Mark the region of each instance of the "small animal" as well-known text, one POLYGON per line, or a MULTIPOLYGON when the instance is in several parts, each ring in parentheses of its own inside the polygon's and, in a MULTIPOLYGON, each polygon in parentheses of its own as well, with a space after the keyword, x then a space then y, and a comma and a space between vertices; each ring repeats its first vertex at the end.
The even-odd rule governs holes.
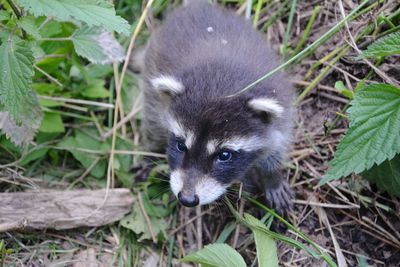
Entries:
POLYGON ((280 170, 291 139, 292 125, 292 100, 294 96, 291 85, 282 73, 278 73, 242 93, 237 93, 242 89, 279 65, 279 60, 260 33, 253 29, 250 23, 230 12, 206 1, 193 0, 171 12, 160 27, 153 32, 142 56, 140 87, 144 94, 144 102, 142 127, 146 149, 156 152, 167 152, 170 169, 170 186, 174 194, 183 205, 191 207, 210 203, 222 196, 230 185, 236 182, 242 182, 247 190, 264 193, 267 204, 284 215, 291 208, 291 191, 280 170))

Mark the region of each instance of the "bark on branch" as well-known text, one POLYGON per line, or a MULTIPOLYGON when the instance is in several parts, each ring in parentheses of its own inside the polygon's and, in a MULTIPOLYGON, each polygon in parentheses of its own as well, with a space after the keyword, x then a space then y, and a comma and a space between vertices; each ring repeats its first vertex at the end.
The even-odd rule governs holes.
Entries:
POLYGON ((133 198, 129 189, 110 189, 105 202, 106 190, 102 190, 47 191, 29 192, 7 193, 0 193, 0 232, 15 230, 30 229, 69 229, 84 226, 88 226, 92 227, 105 225, 119 220, 131 210, 133 198))

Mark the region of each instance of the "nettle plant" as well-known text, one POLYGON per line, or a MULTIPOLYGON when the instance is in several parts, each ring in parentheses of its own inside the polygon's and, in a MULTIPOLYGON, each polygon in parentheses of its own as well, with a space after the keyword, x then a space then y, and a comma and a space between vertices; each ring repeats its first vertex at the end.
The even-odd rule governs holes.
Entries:
MULTIPOLYGON (((124 57, 124 50, 111 33, 115 32, 126 35, 130 34, 130 26, 126 20, 116 15, 114 7, 107 0, 14 0, 1 1, 0 20, 0 130, 9 137, 12 142, 20 146, 26 146, 31 142, 35 134, 41 126, 46 105, 40 106, 36 92, 51 92, 62 91, 64 86, 59 80, 68 81, 67 77, 62 76, 64 72, 57 70, 63 61, 75 62, 74 67, 64 67, 71 73, 87 73, 85 89, 79 88, 82 95, 90 97, 103 97, 109 94, 103 87, 104 81, 95 80, 96 75, 90 75, 83 65, 79 63, 78 55, 95 64, 104 64, 121 61, 124 57), (51 83, 46 82, 51 79, 51 83)), ((44 123, 54 128, 63 128, 60 114, 50 114, 44 117, 44 123)), ((64 96, 70 97, 74 92, 64 92, 64 96)))
MULTIPOLYGON (((343 94, 352 97, 351 105, 347 112, 348 112, 350 124, 346 134, 339 144, 334 158, 330 163, 332 167, 326 174, 321 183, 347 176, 352 173, 361 174, 363 177, 376 184, 381 190, 386 191, 393 196, 400 196, 400 88, 394 84, 385 84, 381 83, 365 85, 363 81, 355 92, 353 98, 352 92, 342 87, 343 94)), ((370 45, 359 57, 374 59, 381 61, 383 57, 394 55, 400 55, 400 32, 395 32, 379 39, 370 45)))

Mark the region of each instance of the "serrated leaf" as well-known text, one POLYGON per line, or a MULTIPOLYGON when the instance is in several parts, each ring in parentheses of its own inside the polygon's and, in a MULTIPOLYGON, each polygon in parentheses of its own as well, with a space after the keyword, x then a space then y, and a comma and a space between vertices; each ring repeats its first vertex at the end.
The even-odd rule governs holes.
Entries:
POLYGON ((41 35, 37 26, 36 26, 34 18, 30 16, 24 16, 26 17, 22 17, 18 22, 19 26, 27 33, 33 37, 37 39, 41 39, 41 35))
POLYGON ((45 112, 43 120, 39 130, 42 132, 49 133, 60 133, 65 131, 64 125, 60 114, 55 113, 45 112))
POLYGON ((23 117, 21 123, 16 123, 13 118, 10 117, 8 112, 0 112, 0 130, 5 134, 8 139, 9 137, 11 141, 18 146, 24 146, 28 144, 32 141, 38 128, 40 124, 40 120, 38 121, 27 121, 23 117))
POLYGON ((378 57, 400 54, 400 32, 395 32, 379 39, 368 46, 367 50, 366 50, 362 52, 362 56, 371 58, 378 57))
POLYGON ((273 239, 262 231, 258 229, 268 230, 264 224, 253 216, 249 214, 244 214, 244 218, 249 225, 253 232, 255 240, 257 253, 257 257, 259 265, 259 267, 279 267, 279 262, 277 254, 277 248, 274 239, 273 239))
POLYGON ((42 117, 42 113, 36 95, 31 88, 33 72, 33 57, 32 52, 27 42, 19 40, 15 38, 9 37, 0 47, 0 103, 3 107, 3 111, 7 113, 3 115, 4 123, 0 127, 11 139, 16 145, 23 145, 28 143, 32 140, 35 133, 39 127, 42 117))
POLYGON ((98 64, 105 64, 109 63, 122 61, 124 58, 124 51, 122 47, 115 39, 111 34, 97 27, 83 27, 75 31, 71 38, 75 48, 77 54, 86 58, 92 62, 98 64))
POLYGON ((119 16, 116 15, 113 6, 106 1, 102 0, 27 0, 18 0, 19 3, 27 10, 36 16, 44 16, 53 17, 58 20, 63 21, 73 21, 75 20, 84 22, 90 26, 97 26, 102 27, 110 31, 115 31, 119 33, 129 34, 129 30, 130 28, 128 22, 119 16))
POLYGON ((51 37, 62 33, 63 32, 62 25, 60 22, 54 20, 50 20, 50 21, 46 23, 41 27, 40 32, 41 36, 46 37, 51 37))
POLYGON ((395 197, 400 197, 400 154, 397 154, 392 160, 388 160, 383 162, 382 164, 373 166, 371 169, 363 173, 362 176, 368 180, 376 184, 380 190, 388 192, 391 195, 395 197))
POLYGON ((202 266, 217 267, 246 267, 246 264, 241 255, 231 247, 226 244, 212 244, 206 246, 202 249, 198 251, 188 255, 180 260, 186 262, 192 262, 202 264, 202 266))
POLYGON ((335 154, 335 158, 331 162, 332 168, 328 171, 322 180, 321 183, 348 175, 352 173, 360 173, 371 168, 375 164, 379 164, 388 159, 389 160, 393 158, 395 154, 400 152, 400 89, 391 85, 383 84, 372 84, 357 91, 354 99, 351 103, 352 107, 348 110, 350 121, 350 126, 345 136, 341 141, 335 154))

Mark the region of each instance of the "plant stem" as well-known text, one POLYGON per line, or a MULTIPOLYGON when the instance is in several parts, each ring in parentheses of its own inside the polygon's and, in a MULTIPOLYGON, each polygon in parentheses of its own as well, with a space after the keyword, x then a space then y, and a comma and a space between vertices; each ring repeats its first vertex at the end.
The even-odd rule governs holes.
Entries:
POLYGON ((319 74, 303 91, 298 97, 295 102, 295 105, 298 105, 308 94, 322 79, 329 71, 336 62, 347 52, 350 47, 348 46, 340 52, 319 74))
POLYGON ((309 21, 306 27, 303 35, 300 39, 292 54, 294 56, 298 53, 307 39, 309 35, 312 28, 314 22, 319 12, 320 8, 320 6, 316 6, 314 9, 309 21))
POLYGON ((261 7, 264 1, 262 0, 258 0, 256 8, 254 17, 253 22, 253 27, 256 28, 259 20, 261 9, 261 7))
POLYGON ((10 6, 17 17, 19 19, 22 15, 22 14, 18 8, 12 0, 7 0, 7 2, 10 6))
POLYGON ((287 50, 288 44, 289 36, 291 32, 293 21, 294 16, 296 9, 297 4, 297 0, 292 0, 292 2, 289 17, 286 31, 284 36, 282 53, 283 55, 283 59, 285 59, 287 54, 287 50))
POLYGON ((53 38, 42 38, 38 40, 40 41, 70 41, 73 39, 70 37, 55 37, 53 38))
POLYGON ((268 20, 263 26, 261 30, 263 32, 270 26, 287 11, 288 7, 287 6, 288 0, 286 0, 281 4, 281 8, 272 16, 268 19, 268 20))

